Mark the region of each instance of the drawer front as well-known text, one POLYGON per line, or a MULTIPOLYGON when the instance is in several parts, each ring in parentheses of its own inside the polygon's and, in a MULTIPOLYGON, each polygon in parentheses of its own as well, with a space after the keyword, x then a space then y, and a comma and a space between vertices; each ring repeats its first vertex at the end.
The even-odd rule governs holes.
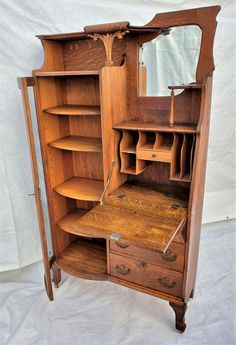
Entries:
POLYGON ((137 157, 138 159, 154 161, 163 162, 171 163, 171 151, 160 151, 148 150, 138 149, 137 152, 137 157))
POLYGON ((143 286, 175 296, 181 297, 182 280, 183 276, 182 273, 165 269, 161 267, 145 263, 142 261, 114 254, 110 254, 110 274, 115 277, 143 286))
POLYGON ((182 272, 184 268, 184 249, 185 249, 183 244, 176 243, 172 243, 166 253, 164 254, 159 251, 144 248, 139 246, 126 244, 119 241, 110 241, 110 250, 113 252, 130 257, 132 257, 150 264, 157 265, 166 268, 168 268, 182 272))

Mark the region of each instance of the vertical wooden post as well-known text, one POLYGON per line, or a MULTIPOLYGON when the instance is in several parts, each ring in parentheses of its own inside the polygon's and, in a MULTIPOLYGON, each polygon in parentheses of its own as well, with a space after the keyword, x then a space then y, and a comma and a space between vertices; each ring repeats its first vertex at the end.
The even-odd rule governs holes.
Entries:
POLYGON ((174 126, 174 95, 175 97, 174 93, 174 89, 171 89, 171 101, 170 106, 169 121, 169 126, 172 127, 174 126))

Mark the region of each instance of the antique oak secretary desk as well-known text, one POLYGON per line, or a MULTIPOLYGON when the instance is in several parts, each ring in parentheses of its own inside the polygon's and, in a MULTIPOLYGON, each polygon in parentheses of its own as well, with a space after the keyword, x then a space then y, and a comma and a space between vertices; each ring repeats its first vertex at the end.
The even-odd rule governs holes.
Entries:
POLYGON ((87 279, 106 280, 167 300, 175 313, 177 330, 185 331, 185 314, 189 298, 193 297, 196 275, 203 199, 211 99, 212 75, 214 69, 213 52, 213 42, 217 24, 216 19, 220 6, 209 7, 158 14, 146 26, 133 26, 126 22, 87 26, 83 32, 38 36, 42 43, 44 51, 44 62, 42 67, 33 71, 32 76, 18 79, 23 99, 33 174, 36 201, 45 271, 45 285, 49 299, 53 300, 52 281, 58 286, 61 270, 73 275, 87 279), (44 173, 53 250, 53 255, 49 255, 42 205, 28 90, 29 85, 34 89, 37 119, 44 173))

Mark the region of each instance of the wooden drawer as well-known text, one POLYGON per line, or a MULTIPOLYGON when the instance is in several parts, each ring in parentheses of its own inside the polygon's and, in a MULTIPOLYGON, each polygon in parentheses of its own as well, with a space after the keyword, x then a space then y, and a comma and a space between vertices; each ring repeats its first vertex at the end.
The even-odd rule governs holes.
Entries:
POLYGON ((138 149, 137 152, 137 159, 154 161, 171 163, 171 151, 165 150, 161 151, 152 150, 138 149))
POLYGON ((134 245, 130 245, 117 241, 110 241, 110 250, 116 253, 127 256, 132 257, 150 264, 157 265, 166 268, 168 268, 182 272, 184 268, 184 246, 185 245, 173 242, 168 249, 164 255, 162 252, 134 245))
POLYGON ((182 280, 183 276, 180 272, 173 271, 137 260, 130 258, 114 254, 110 254, 110 274, 115 277, 122 279, 129 282, 135 283, 139 285, 151 288, 155 290, 159 291, 179 297, 181 297, 182 280))

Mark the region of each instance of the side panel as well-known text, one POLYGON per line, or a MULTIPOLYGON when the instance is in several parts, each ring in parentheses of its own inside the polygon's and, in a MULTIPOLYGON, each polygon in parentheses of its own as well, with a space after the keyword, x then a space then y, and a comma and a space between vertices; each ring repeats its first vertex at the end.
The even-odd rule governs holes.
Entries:
POLYGON ((202 90, 202 97, 199 123, 198 128, 198 132, 196 140, 195 160, 194 162, 192 182, 191 185, 188 216, 186 256, 187 259, 185 265, 185 275, 184 279, 186 283, 182 286, 186 287, 183 292, 183 296, 187 301, 195 285, 199 246, 201 227, 205 180, 207 156, 210 115, 211 102, 212 78, 208 78, 207 81, 202 90))
POLYGON ((36 154, 35 142, 34 139, 32 121, 30 107, 29 97, 27 87, 29 86, 33 86, 34 84, 33 78, 22 77, 24 78, 18 78, 18 84, 21 91, 24 110, 27 135, 29 145, 29 149, 32 171, 34 187, 36 206, 38 218, 40 236, 42 252, 43 257, 45 284, 46 289, 49 300, 53 300, 53 294, 51 278, 50 271, 50 263, 48 255, 48 248, 46 238, 46 232, 44 220, 43 215, 43 210, 40 192, 39 181, 39 175, 36 154))

